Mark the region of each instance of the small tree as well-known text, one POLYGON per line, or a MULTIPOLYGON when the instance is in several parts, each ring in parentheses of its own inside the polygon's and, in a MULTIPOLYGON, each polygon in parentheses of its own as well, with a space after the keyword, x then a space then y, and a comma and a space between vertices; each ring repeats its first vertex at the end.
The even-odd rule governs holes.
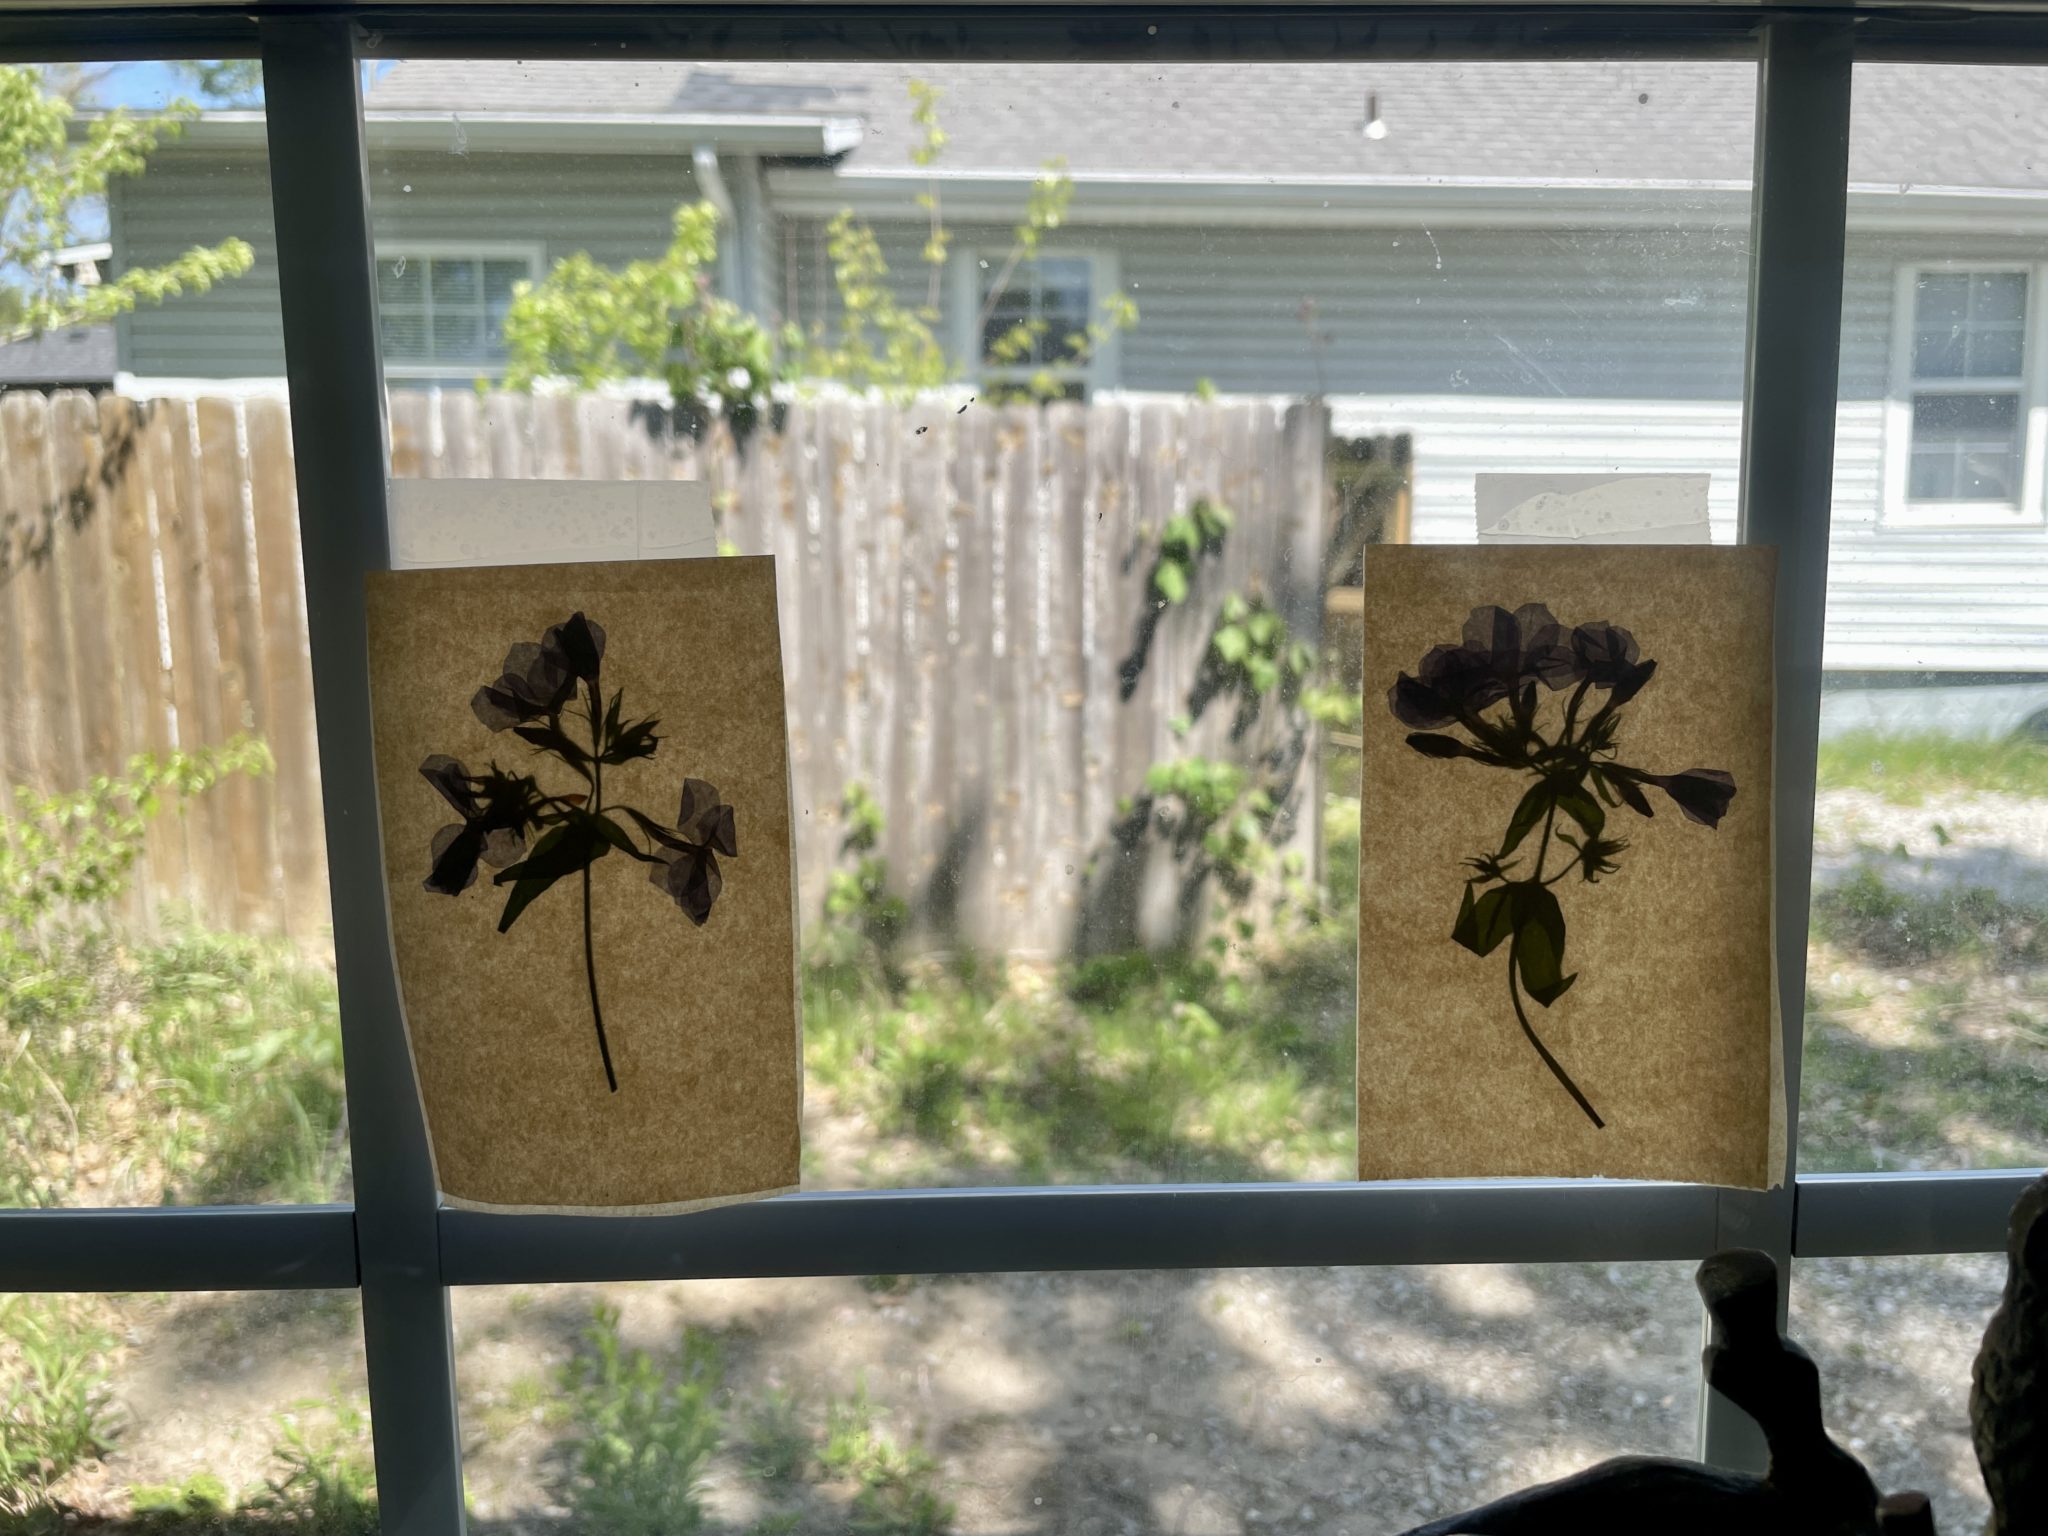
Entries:
POLYGON ((179 135, 198 109, 181 100, 156 117, 139 118, 117 109, 93 120, 75 142, 70 133, 73 103, 47 91, 34 68, 0 66, 0 305, 5 305, 0 340, 13 341, 71 325, 104 323, 144 305, 186 293, 204 293, 216 283, 245 273, 254 262, 251 247, 238 237, 194 248, 158 266, 128 268, 104 282, 81 282, 56 261, 57 253, 83 242, 81 226, 115 179, 140 175, 154 150, 179 135))
MULTIPOLYGON (((682 206, 675 214, 675 238, 662 257, 608 269, 582 252, 558 262, 543 281, 519 289, 505 320, 509 388, 529 388, 544 377, 566 378, 585 388, 623 378, 661 378, 677 405, 716 403, 739 436, 751 428, 772 386, 788 379, 809 377, 905 394, 942 385, 977 371, 981 357, 952 358, 938 336, 943 276, 951 245, 935 176, 917 200, 929 223, 920 255, 929 270, 924 303, 914 307, 899 300, 874 229, 847 208, 826 224, 826 251, 840 308, 836 327, 814 320, 807 334, 788 324, 776 330, 714 292, 711 279, 718 251, 718 213, 706 201, 682 206)), ((978 348, 1000 295, 1021 264, 1037 257, 1046 234, 1062 225, 1074 189, 1057 161, 1034 182, 1011 246, 972 330, 978 348)), ((1062 341, 1069 357, 1083 363, 1116 333, 1137 323, 1137 307, 1126 295, 1106 296, 1097 317, 1062 341)), ((915 79, 908 86, 917 136, 910 158, 930 172, 948 143, 938 118, 938 90, 915 79)), ((1047 328, 1042 320, 1018 324, 991 344, 987 361, 1013 367, 1034 356, 1047 328)), ((1060 392, 1049 370, 1042 368, 1024 384, 1025 392, 1042 398, 1060 392)))
POLYGON ((544 377, 564 377, 588 389, 611 379, 661 378, 677 405, 717 402, 738 434, 751 428, 760 403, 779 376, 777 340, 753 315, 711 290, 716 257, 718 210, 706 200, 676 209, 671 243, 661 256, 609 269, 581 251, 560 261, 540 284, 521 284, 505 317, 504 337, 509 357, 506 386, 525 390, 544 377))

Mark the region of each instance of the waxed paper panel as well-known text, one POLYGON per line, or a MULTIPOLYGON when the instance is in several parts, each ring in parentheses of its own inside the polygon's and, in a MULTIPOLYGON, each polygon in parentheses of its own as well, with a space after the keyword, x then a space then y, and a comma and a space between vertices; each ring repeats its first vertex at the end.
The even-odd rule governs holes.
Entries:
POLYGON ((1783 1133, 1772 953, 1773 550, 1755 547, 1387 547, 1370 549, 1365 576, 1360 922, 1359 1157, 1361 1178, 1600 1175, 1763 1187, 1780 1180, 1783 1133), (1551 1071, 1519 1021, 1517 1009, 1559 1068, 1551 1071))
POLYGON ((790 797, 773 561, 754 557, 386 572, 368 578, 376 762, 392 931, 408 1032, 440 1187, 450 1201, 493 1207, 620 1210, 680 1208, 791 1189, 799 1180, 800 1075, 790 797), (454 896, 424 886, 461 880, 460 829, 517 818, 522 803, 504 781, 523 775, 547 801, 516 847, 485 837, 474 882, 454 896), (557 860, 578 842, 606 850, 588 862, 590 957, 586 965, 582 871, 561 875, 499 931, 521 860, 557 860), (588 682, 575 668, 596 672, 600 732, 621 744, 594 787, 545 737, 557 728, 578 752, 593 748, 588 682), (641 858, 604 839, 572 811, 599 811, 641 858), (593 970, 617 1090, 607 1084, 590 990, 593 970), (548 633, 580 613, 604 631, 601 655, 573 627, 548 633), (496 691, 492 730, 473 701, 484 687, 496 691), (573 678, 553 710, 566 655, 573 678), (421 772, 432 760, 450 794, 421 772))

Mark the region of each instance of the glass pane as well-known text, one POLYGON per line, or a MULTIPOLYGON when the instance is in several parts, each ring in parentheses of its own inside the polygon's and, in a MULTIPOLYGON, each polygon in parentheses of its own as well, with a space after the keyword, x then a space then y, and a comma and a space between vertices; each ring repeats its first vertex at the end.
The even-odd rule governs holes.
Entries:
POLYGON ((435 307, 473 307, 481 301, 480 267, 478 261, 453 257, 435 257, 427 263, 430 274, 430 289, 435 307))
POLYGON ((483 317, 476 313, 448 313, 437 311, 433 318, 433 357, 440 361, 457 361, 481 357, 483 346, 483 317))
POLYGON ((1975 273, 1923 273, 1916 281, 1914 375, 1920 378, 2016 378, 2021 371, 2026 312, 2027 274, 2015 271, 1975 273))
POLYGON ((847 1531, 1235 1532, 1274 1528, 1379 1536, 1626 1451, 1689 1455, 1697 1396, 1698 1303, 1685 1265, 1250 1271, 752 1281, 458 1290, 454 1308, 467 1490, 478 1522, 564 1521, 572 1529, 847 1531), (631 1454, 655 1444, 678 1448, 671 1462, 631 1454))
POLYGON ((1970 316, 1973 326, 2016 324, 2024 320, 2027 285, 2027 276, 2020 272, 1980 273, 1973 278, 1970 299, 1970 316))
MULTIPOLYGON (((392 473, 401 477, 702 479, 728 546, 778 560, 797 824, 812 1186, 1338 1177, 1354 1165, 1356 755, 1362 695, 1350 622, 1365 543, 1475 540, 1474 477, 1485 472, 1707 473, 1714 534, 1734 536, 1755 73, 1751 62, 920 64, 942 146, 925 138, 905 67, 843 62, 590 63, 401 60, 369 86, 372 218, 383 237, 538 245, 544 289, 526 308, 535 393, 394 387, 392 473), (592 152, 650 102, 693 123, 729 118, 727 186, 760 186, 759 218, 709 224, 671 155, 592 152), (551 138, 490 143, 483 100, 565 116, 551 138), (454 114, 465 128, 437 152, 378 128, 381 114, 454 114), (989 342, 1037 322, 1000 390, 982 388, 989 342), (660 305, 624 294, 621 271, 668 260, 660 305), (635 329, 592 336, 599 295, 619 298, 635 329), (763 115, 798 124, 752 162, 763 115), (1099 357, 1067 343, 1095 323, 1115 336, 1099 357), (1402 188, 1399 220, 1376 213, 1386 185, 1402 188)), ((569 516, 556 551, 589 551, 601 535, 569 516)))
POLYGON ((2002 234, 2002 219, 1914 230, 1912 186, 1983 187, 1980 207, 2009 209, 2048 191, 2048 164, 2015 146, 2002 125, 2038 118, 2048 69, 1858 63, 1854 78, 1850 177, 1868 217, 1848 235, 1825 648, 1799 1160, 1809 1170, 1959 1169, 2048 1163, 2048 894, 2048 634, 2038 622, 2048 551, 2038 528, 1974 527, 1967 507, 1948 525, 1889 526, 1885 501, 1886 471, 1902 466, 1911 496, 1943 503, 1983 495, 1987 520, 2010 525, 2022 481, 2020 403, 2014 390, 1916 398, 1911 446, 1885 427, 1899 325, 2009 329, 2024 312, 2039 243, 2002 234), (1899 271, 1947 262, 2008 270, 1921 274, 1914 318, 1892 313, 1899 271), (1940 119, 1953 129, 1937 136, 1902 131, 1899 124, 1940 119))
POLYGON ((2012 394, 1933 394, 1914 396, 1912 417, 1913 455, 1908 494, 1915 500, 1997 501, 2011 503, 2017 499, 2019 468, 2019 396, 2012 394))
POLYGON ((359 1300, 353 1291, 107 1296, 0 1295, 0 1425, 7 1435, 0 1463, 0 1526, 27 1534, 72 1529, 179 1536, 225 1531, 296 1530, 340 1535, 377 1529, 359 1300))
POLYGON ((2006 1265, 2002 1254, 1876 1259, 1799 1260, 1791 1290, 1791 1334, 1820 1360, 1826 1422, 1834 1437, 1864 1462, 1884 1492, 1918 1489, 1933 1497, 1938 1531, 1983 1531, 1990 1511, 1971 1440, 1968 1405, 1973 1360, 2004 1283, 2006 1265))
POLYGON ((528 263, 523 260, 488 260, 483 263, 483 297, 494 306, 509 302, 515 285, 530 278, 532 274, 528 263))
POLYGON ((2023 345, 2023 329, 2016 324, 1997 327, 1973 327, 1968 346, 1968 371, 1971 376, 1981 378, 2007 378, 2019 376, 2022 367, 2023 345))
POLYGON ((427 339, 427 321, 423 311, 387 308, 380 315, 383 351, 386 362, 408 363, 428 360, 431 356, 427 339))
POLYGON ((401 254, 380 256, 377 264, 379 301, 386 305, 417 305, 423 302, 425 290, 424 276, 427 264, 424 260, 401 254))
MULTIPOLYGON (((104 242, 106 272, 155 274, 165 295, 108 324, 78 324, 90 290, 64 261, 47 294, 19 268, 0 269, 0 308, 44 335, 0 350, 0 653, 0 1013, 0 1206, 106 1206, 345 1198, 350 1168, 329 937, 330 920, 267 161, 247 109, 261 105, 256 77, 229 65, 119 64, 36 71, 35 94, 152 119, 182 95, 200 112, 144 156, 141 170, 78 198, 48 245, 69 250, 104 242)), ((82 114, 44 179, 75 169, 107 129, 82 114)), ((407 279, 380 261, 380 281, 403 293, 407 279)))
POLYGON ((1923 379, 1962 377, 1968 374, 1968 334, 1959 324, 1953 328, 1919 331, 1915 336, 1914 375, 1923 379))

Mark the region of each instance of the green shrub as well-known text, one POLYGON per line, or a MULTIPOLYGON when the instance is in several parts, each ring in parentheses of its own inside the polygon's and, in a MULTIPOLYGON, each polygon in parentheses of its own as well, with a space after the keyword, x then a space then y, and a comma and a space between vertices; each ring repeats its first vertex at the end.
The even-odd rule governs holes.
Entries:
POLYGON ((379 1525, 367 1412, 358 1405, 345 1402, 303 1402, 278 1421, 283 1437, 272 1453, 281 1470, 247 1508, 280 1518, 293 1528, 326 1536, 377 1536, 379 1525))
POLYGON ((829 1475, 852 1480, 856 1486, 848 1528, 865 1536, 938 1536, 950 1530, 956 1511, 936 1490, 938 1468, 935 1459, 920 1445, 903 1446, 878 1425, 863 1383, 851 1397, 828 1403, 826 1440, 820 1461, 829 1475))
POLYGON ((24 1516, 41 1505, 48 1488, 75 1467, 100 1455, 110 1440, 106 1358, 114 1344, 113 1336, 93 1319, 86 1301, 18 1295, 0 1297, 0 1514, 24 1516))
POLYGON ((748 1411, 738 1452, 744 1474, 757 1481, 778 1485, 792 1482, 800 1476, 811 1458, 812 1444, 794 1393, 784 1387, 767 1389, 748 1411))
POLYGON ((340 1034, 333 979, 277 941, 193 932, 130 951, 102 934, 79 930, 32 947, 0 945, 0 1203, 16 1205, 194 1203, 331 1199, 346 1180, 340 1034))
POLYGON ((15 815, 0 826, 0 935, 24 942, 43 921, 66 912, 81 913, 120 896, 142 852, 147 826, 168 801, 178 802, 204 792, 230 773, 267 774, 274 764, 263 741, 240 734, 218 747, 132 757, 121 776, 96 776, 83 791, 45 796, 17 785, 15 815))
POLYGON ((720 1423, 714 1399, 723 1374, 716 1340, 693 1329, 685 1332, 679 1357, 666 1367, 642 1350, 621 1345, 618 1308, 599 1303, 583 1336, 583 1347, 564 1370, 563 1387, 570 1400, 575 1429, 565 1446, 571 1472, 565 1496, 577 1529, 615 1536, 681 1536, 703 1528, 702 1482, 707 1462, 720 1441, 720 1423))
POLYGON ((2034 905, 2009 902, 1989 888, 1969 887, 1924 892, 1902 889, 1888 882, 1880 865, 1866 861, 1847 877, 1813 894, 1810 929, 1815 937, 1861 953, 1881 963, 1908 966, 1966 954, 2037 963, 2048 957, 2048 912, 2034 905))

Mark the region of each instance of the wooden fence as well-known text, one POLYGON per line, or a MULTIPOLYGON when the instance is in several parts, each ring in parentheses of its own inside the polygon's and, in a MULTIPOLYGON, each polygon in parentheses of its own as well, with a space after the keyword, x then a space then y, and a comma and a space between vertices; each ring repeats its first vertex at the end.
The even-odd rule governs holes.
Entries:
MULTIPOLYGON (((825 398, 799 404, 741 451, 721 429, 695 440, 659 411, 608 397, 491 396, 407 391, 392 396, 393 473, 425 477, 700 478, 709 483, 724 540, 778 560, 802 900, 808 920, 841 856, 840 802, 849 784, 865 784, 884 813, 883 855, 927 938, 1025 952, 1066 953, 1085 929, 1099 943, 1180 934, 1191 906, 1184 868, 1156 836, 1131 836, 1129 814, 1152 764, 1182 755, 1245 756, 1224 706, 1191 707, 1222 594, 1259 591, 1313 645, 1322 614, 1324 413, 1311 405, 1250 401, 988 407, 825 398), (1204 496, 1237 514, 1221 552, 1198 562, 1187 601, 1161 610, 1150 591, 1160 528, 1204 496)), ((9 785, 72 787, 135 752, 218 741, 242 728, 265 736, 279 761, 274 779, 230 783, 153 833, 130 916, 150 922, 175 906, 208 922, 316 938, 327 913, 287 408, 271 399, 136 402, 74 395, 0 397, 5 557, 0 633, 13 664, 0 669, 0 769, 9 785)), ((1320 799, 1310 753, 1282 824, 1286 839, 1312 848, 1320 799)))

